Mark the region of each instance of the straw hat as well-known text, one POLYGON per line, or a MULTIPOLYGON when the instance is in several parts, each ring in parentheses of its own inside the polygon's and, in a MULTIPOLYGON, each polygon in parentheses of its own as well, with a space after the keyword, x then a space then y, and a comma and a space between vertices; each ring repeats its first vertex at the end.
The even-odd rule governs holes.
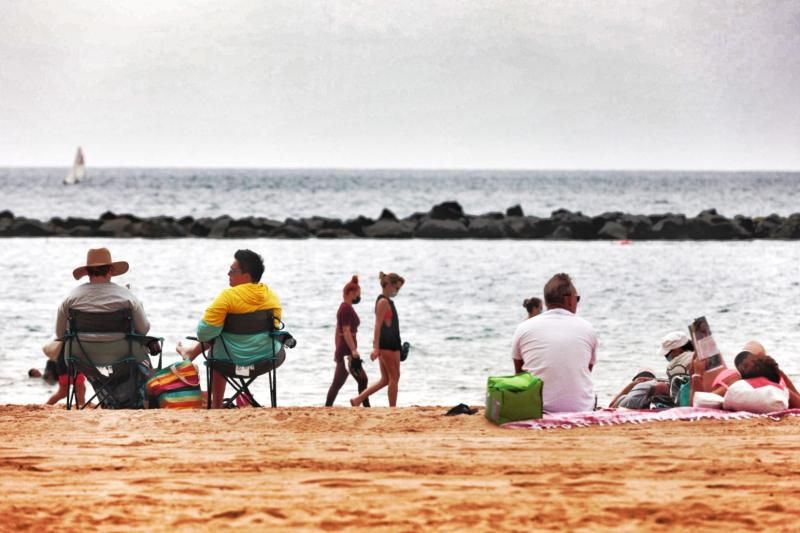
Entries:
POLYGON ((73 272, 73 277, 77 280, 86 275, 89 267, 95 267, 111 265, 111 275, 114 276, 125 274, 129 268, 128 262, 120 261, 112 262, 110 251, 106 248, 99 248, 97 249, 90 249, 87 253, 86 265, 76 268, 73 272))

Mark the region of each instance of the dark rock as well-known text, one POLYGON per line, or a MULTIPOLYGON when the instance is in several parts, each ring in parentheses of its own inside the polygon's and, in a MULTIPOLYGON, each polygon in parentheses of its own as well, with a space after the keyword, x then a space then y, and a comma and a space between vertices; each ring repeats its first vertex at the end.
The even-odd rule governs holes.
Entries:
POLYGON ((207 236, 211 238, 224 238, 229 227, 231 222, 231 217, 224 215, 215 219, 211 225, 210 230, 207 236))
POLYGON ((383 220, 398 221, 398 219, 394 213, 390 210, 386 208, 384 208, 380 215, 378 220, 383 220))
POLYGON ((499 219, 491 217, 483 216, 474 218, 469 221, 468 232, 471 237, 489 239, 502 239, 508 237, 507 225, 503 217, 499 219))
POLYGON ((281 238, 296 239, 307 238, 311 235, 306 228, 295 223, 286 223, 274 231, 272 235, 274 237, 281 238))
POLYGON ((364 236, 372 238, 398 239, 401 238, 411 238, 413 234, 412 228, 410 223, 381 219, 373 224, 363 228, 364 236))
POLYGON ((74 226, 67 230, 65 230, 65 234, 71 237, 90 237, 96 235, 96 229, 90 226, 86 225, 78 225, 74 226))
POLYGON ((736 223, 740 226, 751 235, 753 235, 755 228, 755 224, 752 218, 741 215, 736 215, 734 218, 735 223, 736 223))
POLYGON ((559 224, 550 236, 550 238, 558 240, 566 240, 573 239, 573 232, 570 226, 565 224, 559 224))
POLYGON ((229 227, 226 231, 225 236, 228 238, 253 238, 259 236, 259 232, 256 228, 249 226, 239 226, 235 227, 229 227))
POLYGON ((605 223, 603 227, 599 230, 598 235, 601 239, 624 240, 629 238, 628 229, 624 225, 619 222, 614 221, 610 221, 605 223))
POLYGON ((507 235, 512 238, 519 239, 541 239, 550 235, 554 227, 550 219, 541 219, 537 217, 529 216, 523 216, 521 217, 508 217, 505 222, 507 235))
POLYGON ((131 236, 132 221, 127 218, 115 218, 113 219, 106 219, 97 230, 98 235, 116 237, 127 237, 131 236))
POLYGON ((505 213, 507 217, 520 217, 524 216, 523 210, 519 204, 518 204, 511 207, 507 208, 506 213, 505 213))
POLYGON ((343 227, 352 233, 357 236, 365 236, 364 229, 368 226, 372 225, 375 221, 373 219, 362 216, 356 217, 358 218, 348 220, 343 223, 343 227))
POLYGON ((201 237, 207 237, 210 233, 212 227, 214 223, 214 219, 204 217, 198 219, 194 221, 189 230, 190 235, 201 237))
POLYGON ((777 230, 774 234, 775 238, 784 239, 796 239, 800 238, 800 214, 796 213, 789 216, 777 230))
POLYGON ((437 220, 459 220, 465 216, 462 208, 459 203, 452 201, 448 202, 444 202, 433 207, 429 214, 430 219, 437 220))
POLYGON ((652 237, 658 239, 665 239, 669 240, 684 239, 688 239, 688 229, 686 215, 678 215, 668 214, 652 226, 652 237))
POLYGON ((178 221, 178 223, 187 228, 187 231, 192 226, 194 222, 194 218, 191 216, 182 216, 178 221))
POLYGON ((54 234, 53 229, 46 224, 38 220, 25 218, 26 217, 16 217, 10 224, 5 231, 5 234, 9 236, 25 236, 29 237, 50 236, 54 234))
POLYGON ((322 229, 317 232, 316 237, 323 239, 346 238, 352 238, 356 236, 348 230, 343 228, 335 228, 331 229, 322 229))
POLYGON ((764 218, 757 217, 753 219, 755 227, 753 234, 756 238, 776 238, 779 230, 784 222, 783 218, 776 214, 772 214, 764 218))
POLYGON ((69 217, 64 220, 57 218, 52 219, 51 223, 57 224, 66 230, 70 230, 73 228, 80 226, 87 226, 93 229, 99 228, 103 223, 103 221, 96 219, 92 219, 73 217, 69 217))
POLYGON ((342 220, 324 217, 314 216, 315 217, 305 218, 296 221, 296 224, 302 226, 310 233, 315 234, 324 229, 342 229, 343 225, 342 220))
POLYGON ((13 219, 14 217, 13 213, 9 210, 2 210, 4 211, 0 211, 0 220, 5 219, 13 219))
POLYGON ((557 226, 553 234, 553 238, 560 239, 570 238, 579 239, 593 239, 597 237, 597 230, 592 219, 584 215, 580 212, 571 212, 567 210, 562 209, 552 212, 551 218, 557 226), (559 231, 560 227, 569 228, 569 233, 563 229, 559 231), (561 236, 556 237, 556 233, 563 235, 569 234, 569 237, 561 236))
POLYGON ((442 239, 450 239, 465 238, 469 236, 467 228, 463 223, 457 220, 447 220, 436 219, 432 220, 428 220, 419 225, 416 230, 414 236, 419 238, 442 239))
POLYGON ((687 220, 687 224, 688 236, 693 239, 702 240, 719 240, 746 239, 752 236, 733 221, 716 214, 714 210, 707 210, 696 217, 687 220))
POLYGON ((619 223, 623 225, 627 230, 629 239, 648 239, 652 238, 652 223, 649 217, 642 215, 637 215, 625 214, 619 219, 619 223))
POLYGON ((173 217, 165 216, 159 216, 145 219, 140 222, 134 223, 130 231, 134 235, 149 238, 167 238, 186 237, 189 233, 189 229, 184 225, 175 220, 173 217))

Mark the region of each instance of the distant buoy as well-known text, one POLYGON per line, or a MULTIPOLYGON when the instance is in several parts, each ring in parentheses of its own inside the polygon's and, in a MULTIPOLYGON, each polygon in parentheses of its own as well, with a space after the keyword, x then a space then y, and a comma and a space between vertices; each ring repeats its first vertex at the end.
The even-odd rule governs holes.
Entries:
POLYGON ((631 244, 631 241, 627 239, 626 239, 618 241, 618 243, 621 245, 627 245, 631 244))

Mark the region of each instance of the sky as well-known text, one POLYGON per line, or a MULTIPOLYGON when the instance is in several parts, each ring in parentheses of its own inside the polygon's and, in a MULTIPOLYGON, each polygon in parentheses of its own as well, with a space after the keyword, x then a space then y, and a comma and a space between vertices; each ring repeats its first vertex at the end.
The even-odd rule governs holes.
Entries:
POLYGON ((145 0, 122 2, 114 0, 0 0, 0 166, 68 166, 78 145, 84 146, 88 166, 139 166, 317 168, 648 169, 800 170, 800 1, 718 0, 547 1, 401 0, 397 1, 145 0))

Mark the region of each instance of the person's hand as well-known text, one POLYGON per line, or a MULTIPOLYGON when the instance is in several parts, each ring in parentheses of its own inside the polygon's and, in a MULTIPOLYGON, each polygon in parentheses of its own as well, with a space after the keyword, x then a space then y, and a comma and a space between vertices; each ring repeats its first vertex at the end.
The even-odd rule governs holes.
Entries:
POLYGON ((351 354, 351 357, 354 359, 360 359, 360 355, 358 351, 357 350, 353 350, 351 354))
POLYGON ((379 357, 380 353, 379 349, 374 349, 371 353, 370 357, 373 362, 375 360, 379 357))

